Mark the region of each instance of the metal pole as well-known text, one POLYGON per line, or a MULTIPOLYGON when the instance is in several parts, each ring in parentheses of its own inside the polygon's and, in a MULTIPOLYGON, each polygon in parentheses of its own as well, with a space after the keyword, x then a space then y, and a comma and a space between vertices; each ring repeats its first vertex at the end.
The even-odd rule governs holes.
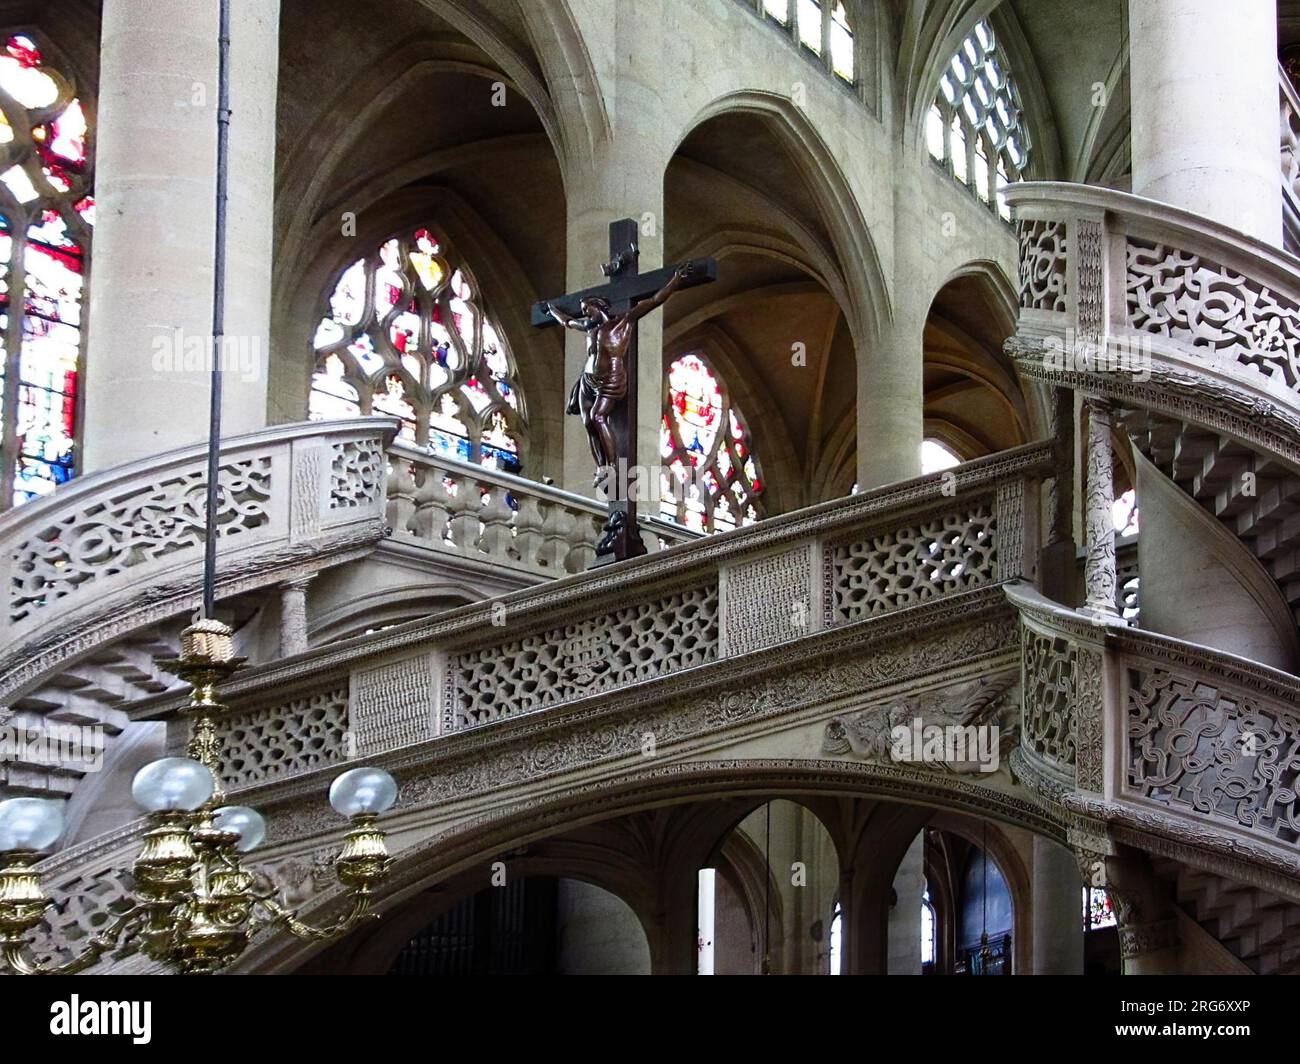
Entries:
POLYGON ((220 12, 218 82, 214 274, 210 414, 207 462, 205 544, 203 584, 203 615, 207 620, 215 617, 216 557, 217 553, 222 392, 221 348, 224 330, 229 138, 230 113, 229 82, 230 34, 230 0, 219 0, 220 12))

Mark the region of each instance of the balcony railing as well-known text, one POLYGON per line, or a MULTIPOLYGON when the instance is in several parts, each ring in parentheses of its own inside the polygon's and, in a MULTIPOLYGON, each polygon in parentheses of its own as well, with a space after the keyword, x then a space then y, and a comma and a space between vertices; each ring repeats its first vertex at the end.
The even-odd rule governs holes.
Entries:
MULTIPOLYGON (((387 484, 387 516, 394 538, 476 561, 539 576, 560 576, 585 570, 594 557, 607 509, 594 500, 538 482, 450 459, 397 441, 389 447, 389 478, 387 484)), ((640 518, 650 550, 697 539, 701 534, 658 518, 640 518)))
POLYGON ((1021 615, 1024 689, 1021 748, 1013 758, 1013 770, 1046 797, 1107 828, 1115 840, 1152 848, 1150 836, 1195 846, 1213 858, 1292 878, 1300 874, 1300 742, 1300 679, 1235 656, 1138 629, 1096 623, 1095 618, 1061 607, 1021 584, 1006 589, 1021 615))
POLYGON ((1300 259, 1187 211, 1127 194, 1082 185, 1039 182, 1013 186, 1007 193, 1015 211, 1020 240, 1020 310, 1016 333, 1006 346, 1026 376, 1108 397, 1121 405, 1134 405, 1217 429, 1300 461, 1300 259))
MULTIPOLYGON (((0 515, 0 588, 4 588, 5 640, 0 652, 0 698, 22 688, 65 659, 82 654, 123 633, 193 609, 199 603, 204 544, 206 460, 204 446, 197 445, 76 480, 50 496, 0 515)), ((227 440, 221 448, 218 574, 219 594, 226 596, 317 571, 371 549, 384 535, 385 449, 397 426, 391 419, 371 418, 282 426, 227 440)))
MULTIPOLYGON (((224 760, 232 789, 266 786, 347 760, 397 751, 529 714, 587 705, 610 712, 617 702, 668 697, 669 681, 708 684, 743 658, 747 668, 762 669, 776 648, 795 640, 817 642, 852 626, 935 623, 927 609, 955 617, 999 601, 997 585, 1032 573, 1037 553, 1037 484, 1051 469, 1051 446, 1031 445, 959 466, 955 481, 938 474, 803 510, 605 569, 564 578, 381 632, 323 646, 297 658, 250 669, 230 682, 224 760)), ((177 707, 173 696, 141 702, 138 716, 167 715, 177 707)))

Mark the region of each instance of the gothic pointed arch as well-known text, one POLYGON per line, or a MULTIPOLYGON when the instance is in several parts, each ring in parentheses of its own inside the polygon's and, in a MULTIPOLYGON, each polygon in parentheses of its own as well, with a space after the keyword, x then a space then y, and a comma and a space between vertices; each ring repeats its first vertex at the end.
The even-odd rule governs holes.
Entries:
POLYGON ((857 343, 873 342, 893 314, 880 258, 858 201, 834 154, 809 119, 790 99, 762 91, 744 90, 716 98, 699 110, 684 126, 669 158, 677 156, 688 137, 707 122, 728 115, 757 117, 785 151, 811 196, 825 232, 824 256, 838 277, 827 277, 828 285, 838 281, 843 293, 842 308, 857 343))

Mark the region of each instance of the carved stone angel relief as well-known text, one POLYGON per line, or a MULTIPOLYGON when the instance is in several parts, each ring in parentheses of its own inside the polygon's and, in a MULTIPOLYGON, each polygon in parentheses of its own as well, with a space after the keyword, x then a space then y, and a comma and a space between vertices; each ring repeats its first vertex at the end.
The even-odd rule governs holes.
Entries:
POLYGON ((982 678, 872 706, 851 715, 832 718, 826 725, 823 743, 824 753, 883 763, 905 763, 958 774, 995 772, 1018 741, 1019 677, 1014 672, 999 676, 982 678))

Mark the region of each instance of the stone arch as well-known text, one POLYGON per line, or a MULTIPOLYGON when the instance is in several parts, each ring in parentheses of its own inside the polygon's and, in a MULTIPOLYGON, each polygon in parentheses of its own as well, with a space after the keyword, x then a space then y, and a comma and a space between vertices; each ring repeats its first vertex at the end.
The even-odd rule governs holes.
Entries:
MULTIPOLYGON (((432 890, 421 893, 398 907, 372 928, 364 927, 310 960, 300 970, 304 972, 367 975, 385 974, 408 942, 422 929, 466 900, 489 888, 480 869, 462 875, 432 890)), ((627 906, 635 917, 647 946, 650 941, 650 929, 647 925, 648 900, 640 896, 616 866, 579 847, 560 845, 554 853, 511 855, 508 874, 513 878, 552 877, 579 881, 603 890, 627 906)))
POLYGON ((950 270, 931 295, 925 329, 925 432, 966 460, 1045 436, 1046 418, 1042 389, 1021 377, 1014 363, 1003 352, 1003 341, 1014 333, 1018 310, 1018 292, 999 263, 986 259, 967 261, 950 270), (972 394, 986 408, 981 410, 969 401, 972 394))
POLYGON ((875 244, 855 196, 840 165, 809 117, 788 98, 773 93, 742 89, 716 98, 699 109, 685 124, 666 157, 671 160, 689 135, 708 121, 729 114, 747 114, 759 116, 787 150, 811 190, 830 235, 832 252, 843 277, 846 303, 841 305, 858 346, 878 339, 885 324, 892 316, 888 287, 875 244))
MULTIPOLYGON (((408 812, 403 821, 403 835, 417 840, 396 855, 392 874, 375 901, 378 908, 385 910, 480 865, 491 854, 514 851, 556 835, 628 815, 681 806, 693 806, 654 854, 659 867, 671 867, 673 861, 698 868, 730 826, 764 799, 786 798, 810 805, 835 842, 842 870, 854 867, 863 836, 862 825, 834 825, 819 802, 838 796, 877 799, 896 822, 894 833, 901 844, 890 868, 896 867, 908 845, 935 810, 964 812, 1020 826, 1064 843, 1065 828, 1037 806, 995 790, 926 771, 824 761, 728 760, 700 762, 631 771, 584 788, 527 802, 498 806, 470 819, 439 826, 433 821, 421 830, 419 816, 408 812)), ((846 971, 868 971, 883 963, 884 931, 852 917, 864 900, 855 896, 844 899, 846 971)), ((316 947, 282 939, 255 947, 240 966, 245 970, 282 971, 295 969, 316 947)), ((668 933, 652 942, 655 971, 682 970, 693 950, 693 931, 687 939, 668 933)), ((314 919, 338 900, 333 889, 304 906, 303 918, 314 919)), ((875 894, 867 899, 878 910, 882 899, 875 894)))
POLYGON ((1029 972, 1032 964, 1032 883, 1027 869, 1015 845, 997 823, 988 822, 987 818, 975 818, 949 813, 935 815, 930 826, 959 836, 976 848, 985 848, 985 837, 984 827, 987 823, 987 851, 1002 874, 1011 894, 1013 909, 1013 955, 1015 973, 1029 972))

